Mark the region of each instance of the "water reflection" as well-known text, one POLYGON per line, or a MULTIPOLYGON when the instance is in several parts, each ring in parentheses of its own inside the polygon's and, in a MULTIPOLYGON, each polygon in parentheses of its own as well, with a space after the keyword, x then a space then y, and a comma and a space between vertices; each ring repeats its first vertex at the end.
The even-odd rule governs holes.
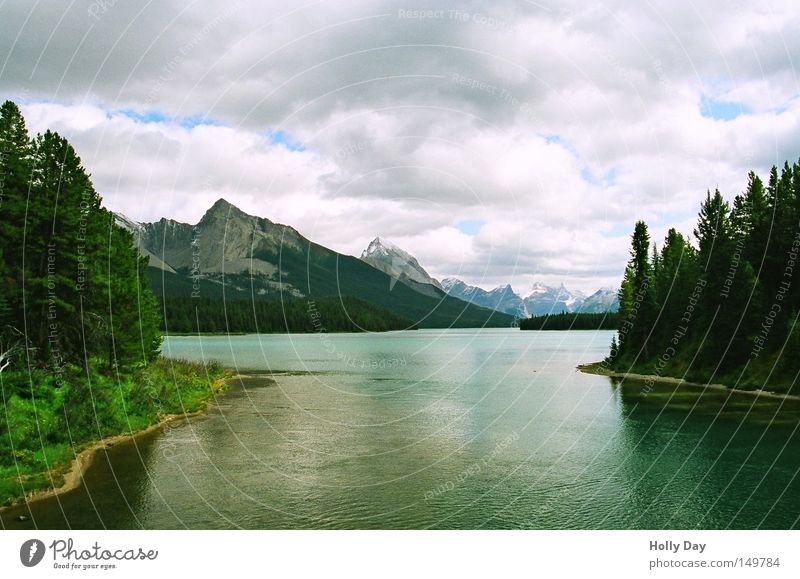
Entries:
POLYGON ((52 497, 0 513, 4 529, 40 528, 45 529, 83 528, 112 529, 128 529, 143 528, 137 515, 144 505, 144 497, 151 484, 150 470, 154 457, 154 445, 161 432, 155 431, 97 452, 91 465, 85 473, 82 485, 73 491, 52 497), (25 517, 27 521, 18 521, 19 516, 25 517))
POLYGON ((335 348, 326 361, 317 336, 204 338, 171 341, 172 354, 189 358, 210 352, 228 366, 237 361, 258 368, 259 359, 279 360, 282 373, 242 380, 205 415, 136 440, 136 446, 117 446, 100 455, 81 490, 1 515, 9 528, 423 528, 794 528, 800 515, 799 403, 659 384, 653 386, 577 373, 574 366, 603 357, 611 333, 493 331, 368 336, 329 336, 335 348), (406 360, 404 366, 390 367, 376 362, 393 358, 406 360), (24 511, 31 519, 22 524, 13 518, 24 511), (363 367, 355 368, 345 360, 364 360, 363 367))
POLYGON ((800 457, 795 450, 800 442, 797 431, 800 409, 797 401, 741 395, 722 390, 660 384, 651 386, 632 380, 614 380, 613 386, 621 397, 626 455, 623 465, 628 481, 629 518, 635 526, 647 528, 791 528, 797 526, 797 497, 800 486, 796 476, 800 469, 800 457))

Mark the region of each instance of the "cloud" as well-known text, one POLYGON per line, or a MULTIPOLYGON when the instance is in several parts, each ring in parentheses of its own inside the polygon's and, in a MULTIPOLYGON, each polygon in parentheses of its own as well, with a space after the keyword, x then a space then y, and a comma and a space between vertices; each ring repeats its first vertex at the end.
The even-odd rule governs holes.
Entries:
POLYGON ((742 189, 749 169, 765 173, 770 165, 800 156, 800 87, 792 56, 800 53, 800 12, 790 0, 758 4, 718 2, 651 5, 617 1, 589 5, 579 2, 312 1, 296 5, 274 2, 163 2, 147 5, 79 0, 66 7, 53 3, 5 2, 0 35, 0 91, 21 102, 32 129, 55 128, 72 140, 109 206, 142 221, 166 216, 193 223, 221 195, 248 211, 292 225, 319 243, 356 255, 379 233, 404 247, 437 277, 456 275, 489 288, 509 281, 524 288, 537 279, 587 290, 618 283, 627 255, 627 234, 636 219, 647 218, 658 241, 672 218, 689 227, 705 191, 719 187, 729 198, 742 189), (458 224, 479 222, 483 226, 462 231, 458 224))

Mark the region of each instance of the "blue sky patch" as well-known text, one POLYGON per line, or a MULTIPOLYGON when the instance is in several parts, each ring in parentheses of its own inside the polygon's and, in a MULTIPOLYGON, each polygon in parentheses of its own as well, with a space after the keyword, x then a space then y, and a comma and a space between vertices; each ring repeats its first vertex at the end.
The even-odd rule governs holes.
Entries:
POLYGON ((705 117, 720 120, 731 120, 736 118, 741 115, 752 113, 751 109, 742 103, 721 101, 702 96, 700 105, 701 115, 705 117))
POLYGON ((298 140, 286 132, 281 129, 271 129, 266 132, 268 138, 272 144, 277 144, 282 145, 291 151, 305 151, 306 147, 298 140))
MULTIPOLYGON (((618 173, 617 167, 613 167, 606 172, 602 177, 596 176, 588 165, 584 165, 580 171, 580 175, 583 180, 590 184, 595 185, 607 186, 615 184, 618 173)), ((542 134, 541 136, 547 144, 552 144, 560 146, 572 154, 576 159, 580 159, 578 153, 570 143, 566 141, 558 134, 542 134)))
POLYGON ((205 125, 218 126, 222 124, 215 119, 209 118, 201 114, 197 114, 189 116, 177 118, 179 125, 185 128, 193 128, 200 125, 205 125))
POLYGON ((478 233, 484 224, 488 223, 484 220, 477 219, 465 220, 460 221, 455 225, 458 230, 465 234, 473 236, 478 234, 478 233))
POLYGON ((580 175, 583 180, 592 185, 602 185, 607 186, 615 184, 618 173, 617 167, 613 167, 607 171, 605 175, 601 178, 596 177, 593 172, 588 166, 584 165, 581 169, 580 175))
POLYGON ((142 111, 133 109, 119 109, 110 111, 106 114, 109 118, 117 114, 121 114, 133 120, 144 123, 163 123, 169 120, 169 117, 161 111, 157 110, 146 110, 142 111))
POLYGON ((564 139, 558 134, 543 134, 539 136, 541 136, 545 141, 547 145, 553 144, 558 145, 562 147, 572 154, 573 156, 578 157, 577 151, 575 149, 569 142, 564 139))
POLYGON ((199 113, 186 116, 171 116, 157 109, 152 109, 140 110, 127 108, 123 109, 111 110, 106 113, 108 118, 120 114, 138 122, 145 123, 172 123, 177 124, 182 127, 190 129, 200 125, 210 125, 219 126, 221 123, 215 119, 211 118, 199 113))

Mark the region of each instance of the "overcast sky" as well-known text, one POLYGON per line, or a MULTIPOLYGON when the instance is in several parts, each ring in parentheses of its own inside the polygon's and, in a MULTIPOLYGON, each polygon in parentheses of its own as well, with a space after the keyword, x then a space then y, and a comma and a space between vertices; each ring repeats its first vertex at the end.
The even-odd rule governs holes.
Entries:
POLYGON ((619 285, 634 220, 645 218, 658 242, 672 225, 689 234, 705 190, 718 187, 729 199, 743 188, 750 168, 765 173, 771 165, 800 157, 800 89, 794 60, 800 59, 800 9, 795 1, 642 2, 470 1, 437 2, 329 1, 306 2, 115 1, 0 2, 0 96, 20 102, 32 133, 52 127, 71 139, 108 207, 143 222, 166 216, 193 224, 221 196, 246 211, 296 227, 303 235, 338 251, 358 255, 377 234, 410 251, 434 277, 454 276, 486 288, 509 282, 524 294, 535 280, 585 290, 619 285))

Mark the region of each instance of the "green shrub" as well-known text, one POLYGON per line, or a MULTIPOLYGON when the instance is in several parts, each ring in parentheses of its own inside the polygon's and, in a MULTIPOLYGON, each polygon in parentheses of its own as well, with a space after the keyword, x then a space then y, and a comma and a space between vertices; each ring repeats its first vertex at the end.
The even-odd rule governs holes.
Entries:
POLYGON ((50 486, 51 471, 60 472, 80 449, 95 440, 108 436, 141 430, 156 422, 165 415, 202 410, 213 393, 212 384, 226 374, 218 364, 205 364, 159 358, 147 366, 110 376, 101 372, 102 362, 92 361, 89 374, 77 367, 67 367, 60 377, 61 387, 55 387, 56 377, 44 369, 0 373, 0 384, 5 404, 0 414, 0 503, 21 495, 22 489, 45 488, 50 486))

